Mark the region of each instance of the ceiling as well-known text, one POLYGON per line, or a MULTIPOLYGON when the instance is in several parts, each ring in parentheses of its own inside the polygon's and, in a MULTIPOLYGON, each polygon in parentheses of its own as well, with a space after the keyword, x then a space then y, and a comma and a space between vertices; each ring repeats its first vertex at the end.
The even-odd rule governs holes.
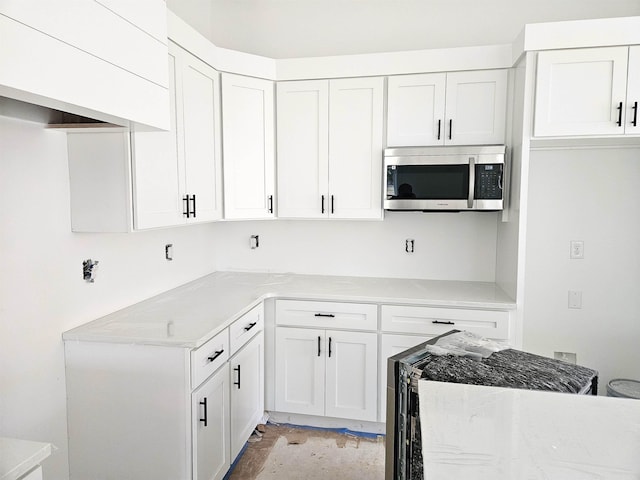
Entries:
POLYGON ((274 58, 291 58, 411 50, 511 43, 527 23, 640 15, 640 0, 358 0, 167 0, 168 7, 181 18, 218 46, 274 58))

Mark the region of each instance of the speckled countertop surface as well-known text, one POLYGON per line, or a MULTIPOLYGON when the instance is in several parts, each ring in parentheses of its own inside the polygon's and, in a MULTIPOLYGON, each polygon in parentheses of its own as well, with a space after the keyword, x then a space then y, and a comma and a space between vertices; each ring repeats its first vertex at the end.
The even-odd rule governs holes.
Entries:
POLYGON ((385 304, 394 304, 511 310, 515 309, 515 301, 493 283, 483 282, 439 281, 406 279, 236 272, 216 272, 63 333, 64 340, 94 341, 178 346, 192 348, 200 345, 266 298, 284 298, 385 304))

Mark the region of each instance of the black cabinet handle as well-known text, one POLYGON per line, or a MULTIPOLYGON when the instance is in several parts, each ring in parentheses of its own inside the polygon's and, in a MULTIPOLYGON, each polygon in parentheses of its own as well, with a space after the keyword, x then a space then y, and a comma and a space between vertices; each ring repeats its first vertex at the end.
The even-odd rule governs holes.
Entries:
POLYGON ((632 109, 634 111, 633 120, 631 123, 634 127, 637 126, 637 122, 638 106, 638 102, 636 101, 633 106, 632 109))
POLYGON ((452 325, 455 325, 455 323, 450 321, 445 321, 435 320, 431 322, 434 324, 452 325))
POLYGON ((247 331, 251 330, 257 323, 258 322, 253 322, 248 325, 249 326, 244 327, 244 330, 247 331))
POLYGON ((318 336, 318 343, 317 356, 320 357, 321 355, 321 336, 318 336))
POLYGON ((335 213, 334 212, 334 195, 331 195, 331 214, 335 213))
POLYGON ((182 200, 183 200, 184 207, 183 210, 183 216, 186 216, 186 218, 190 218, 189 200, 189 196, 188 195, 184 195, 182 200))
POLYGON ((273 195, 270 195, 268 198, 268 209, 269 213, 273 213, 273 195))
POLYGON ((234 385, 238 385, 237 386, 239 390, 241 387, 240 380, 241 382, 241 374, 240 365, 238 365, 237 368, 232 369, 235 371, 237 371, 238 375, 237 378, 237 382, 233 382, 234 385))
POLYGON ((332 339, 330 336, 329 338, 328 355, 330 359, 332 353, 332 349, 331 347, 332 343, 332 339))
POLYGON ((324 317, 333 318, 336 316, 333 314, 329 314, 317 313, 313 316, 318 317, 324 317))
POLYGON ((441 138, 441 119, 439 119, 438 122, 438 127, 437 140, 440 140, 441 138))
POLYGON ((448 137, 450 141, 452 138, 452 119, 450 119, 449 122, 449 133, 448 137))
POLYGON ((619 104, 617 108, 618 112, 618 121, 615 123, 619 126, 622 126, 622 110, 623 102, 619 102, 619 104))
POLYGON ((192 217, 195 218, 196 216, 196 194, 192 195, 192 206, 193 208, 191 214, 192 212, 192 217))
POLYGON ((224 349, 220 349, 222 350, 215 351, 213 356, 211 356, 207 357, 210 363, 216 360, 224 351, 224 349))
POLYGON ((199 404, 203 406, 204 408, 204 418, 202 418, 201 417, 200 422, 203 422, 205 427, 207 427, 207 398, 205 397, 199 404))
POLYGON ((325 212, 325 197, 323 194, 321 197, 321 213, 324 214, 325 212))

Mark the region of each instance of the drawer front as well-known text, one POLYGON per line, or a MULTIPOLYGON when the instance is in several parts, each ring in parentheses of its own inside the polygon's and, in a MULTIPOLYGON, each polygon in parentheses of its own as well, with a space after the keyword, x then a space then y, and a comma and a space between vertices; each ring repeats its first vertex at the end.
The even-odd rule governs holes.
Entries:
POLYGON ((230 355, 228 329, 226 329, 197 349, 191 351, 191 375, 192 389, 197 387, 227 361, 230 355))
POLYGON ((415 334, 440 335, 453 329, 464 330, 489 338, 502 340, 509 339, 509 311, 424 307, 383 305, 381 311, 381 318, 382 330, 386 332, 393 332, 415 334))
POLYGON ((373 331, 377 330, 377 305, 370 304, 324 302, 286 300, 277 300, 276 305, 276 324, 283 325, 322 328, 358 330, 368 330, 373 331))
POLYGON ((262 302, 233 323, 229 328, 230 344, 230 355, 234 354, 239 350, 257 333, 264 329, 264 307, 262 302))

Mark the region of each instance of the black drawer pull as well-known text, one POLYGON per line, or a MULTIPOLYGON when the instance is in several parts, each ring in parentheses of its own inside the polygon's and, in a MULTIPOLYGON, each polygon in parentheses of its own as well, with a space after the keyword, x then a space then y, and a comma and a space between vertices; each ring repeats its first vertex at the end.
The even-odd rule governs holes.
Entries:
POLYGON ((213 356, 211 356, 207 357, 210 363, 216 360, 224 351, 224 349, 222 349, 218 351, 215 351, 213 356))
POLYGON ((200 422, 203 422, 205 427, 207 427, 207 398, 205 397, 199 404, 203 406, 204 408, 204 418, 202 418, 201 417, 200 422))
POLYGON ((632 109, 634 112, 634 114, 633 119, 631 123, 634 127, 637 126, 638 107, 638 101, 634 102, 634 107, 633 105, 632 109))
POLYGON ((247 331, 251 330, 257 323, 258 322, 253 322, 248 325, 249 326, 244 327, 244 330, 247 331))
POLYGON ((438 127, 437 140, 440 140, 441 138, 441 119, 439 119, 438 122, 438 127))
POLYGON ((238 372, 237 381, 238 382, 233 382, 234 385, 237 385, 238 389, 242 388, 240 386, 241 373, 240 366, 239 364, 237 367, 238 368, 233 368, 233 370, 238 372))
POLYGON ((318 317, 336 318, 334 314, 329 314, 317 313, 313 316, 318 317))
POLYGON ((445 321, 435 320, 431 322, 434 324, 452 325, 455 325, 455 323, 450 321, 445 321))
POLYGON ((318 345, 317 356, 320 357, 321 355, 321 336, 318 336, 318 345))
POLYGON ((328 355, 328 356, 330 359, 332 352, 331 344, 332 346, 332 339, 333 338, 329 337, 328 355))
POLYGON ((619 102, 619 104, 617 108, 616 108, 618 111, 618 119, 616 123, 617 125, 621 127, 622 125, 622 114, 623 102, 619 102))

